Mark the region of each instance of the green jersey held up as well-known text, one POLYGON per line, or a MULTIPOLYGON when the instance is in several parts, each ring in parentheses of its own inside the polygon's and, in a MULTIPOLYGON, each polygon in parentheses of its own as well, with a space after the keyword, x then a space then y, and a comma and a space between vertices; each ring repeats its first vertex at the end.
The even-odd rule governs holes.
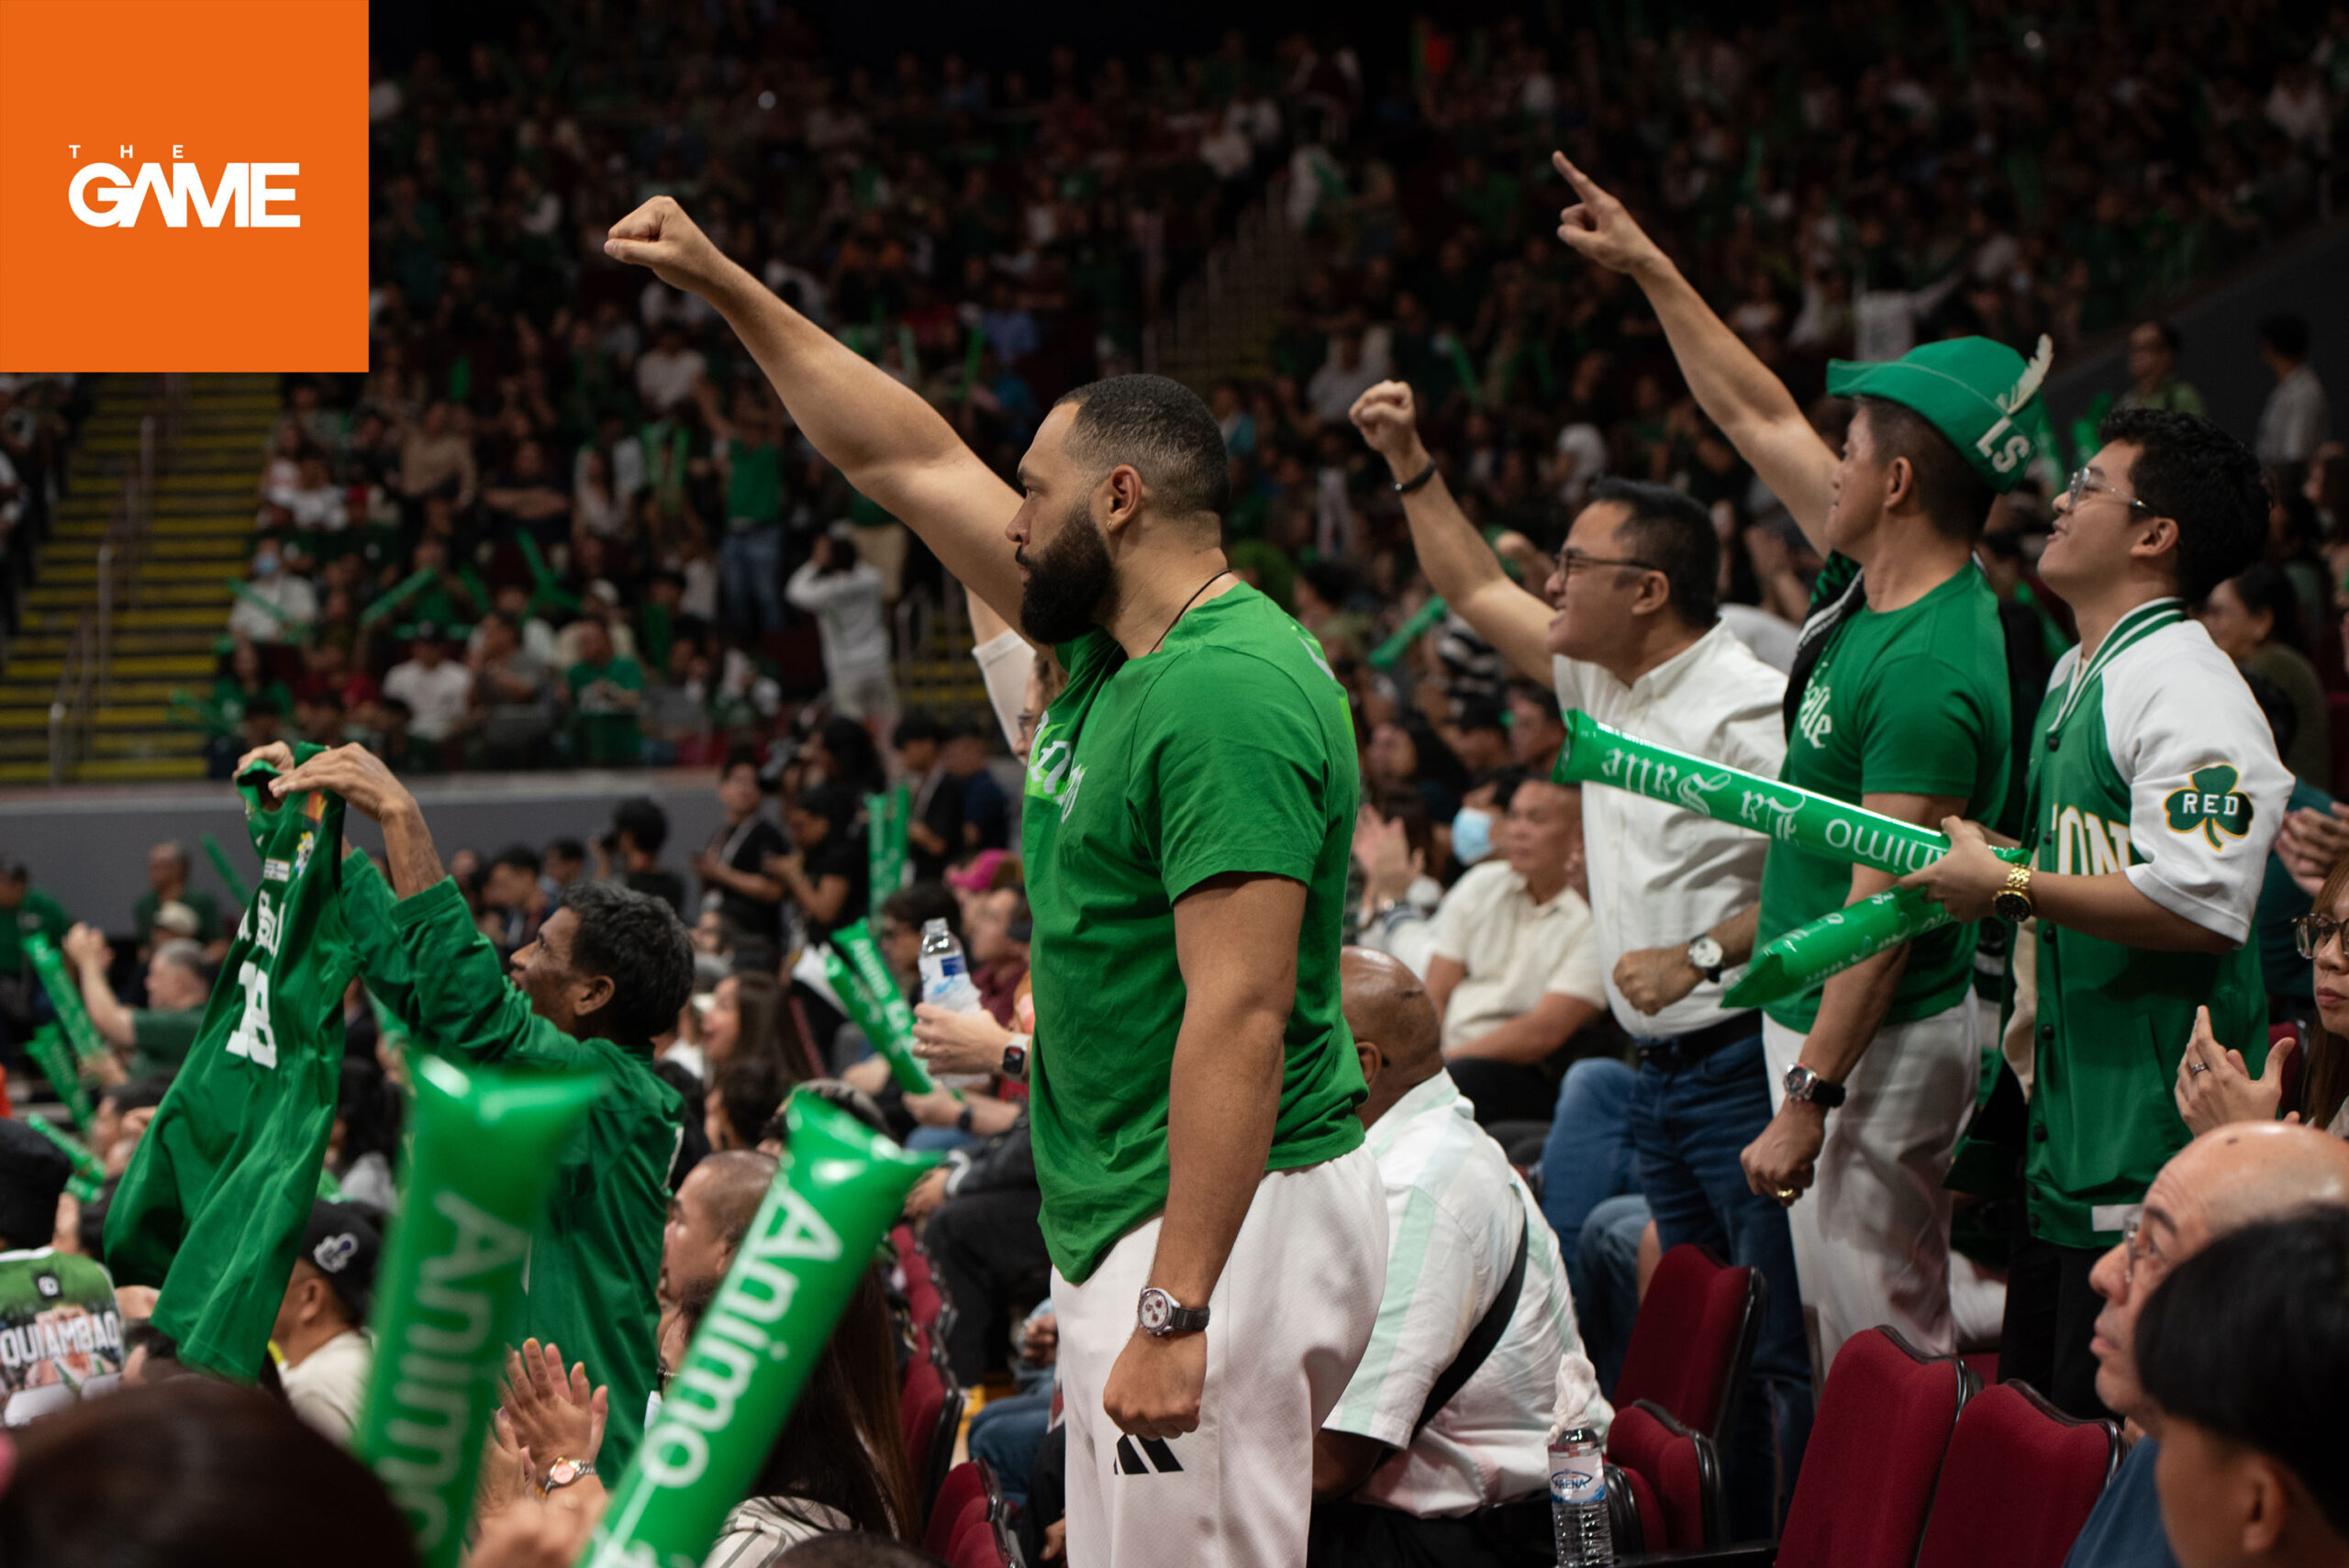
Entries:
MULTIPOLYGON (((187 1060, 158 1108, 107 1212, 106 1258, 118 1283, 161 1285, 152 1320, 177 1341, 183 1362, 245 1384, 256 1378, 316 1192, 338 1097, 343 1047, 341 1000, 356 964, 343 923, 339 861, 344 803, 328 793, 309 792, 276 803, 266 793, 273 770, 259 766, 239 777, 250 835, 262 863, 262 879, 237 929, 187 1060)), ((323 749, 306 745, 295 749, 299 762, 323 749)))
POLYGON ((1120 1237, 1165 1206, 1170 1073, 1187 998, 1175 946, 1175 902, 1210 878, 1233 873, 1286 877, 1307 888, 1278 1113, 1267 1170, 1294 1170, 1348 1153, 1364 1140, 1353 1110, 1366 1092, 1339 999, 1339 951, 1358 782, 1349 707, 1314 639, 1261 593, 1242 585, 1197 605, 1178 618, 1157 652, 1133 659, 1104 630, 1057 649, 1070 683, 1041 720, 1031 751, 1022 828, 1033 924, 1038 1035, 1030 1118, 1048 1251, 1063 1278, 1082 1283, 1120 1237))

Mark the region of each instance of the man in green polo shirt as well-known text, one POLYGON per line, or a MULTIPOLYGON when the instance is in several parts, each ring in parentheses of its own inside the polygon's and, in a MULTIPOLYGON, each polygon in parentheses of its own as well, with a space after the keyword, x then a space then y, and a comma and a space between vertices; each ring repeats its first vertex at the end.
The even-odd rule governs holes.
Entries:
POLYGON ((200 943, 186 938, 161 942, 149 957, 146 972, 147 1006, 128 1007, 116 997, 108 979, 113 954, 102 932, 84 923, 69 929, 61 950, 74 970, 84 1006, 98 1034, 120 1054, 122 1073, 132 1077, 177 1070, 199 1035, 216 970, 200 943))
POLYGON ((43 889, 32 884, 28 870, 22 862, 0 855, 0 1045, 6 1045, 11 1057, 19 1052, 39 1018, 46 1016, 36 998, 40 984, 22 944, 22 937, 39 932, 56 944, 72 924, 62 906, 43 889))
MULTIPOLYGON (((1786 783, 1927 826, 1953 814, 1994 815, 2007 794, 2011 706, 1997 599, 1971 553, 1997 496, 2019 483, 2034 456, 2035 400, 2053 352, 2044 338, 2033 361, 1978 337, 1928 344, 1892 363, 1833 363, 1828 389, 1858 403, 1840 461, 1782 384, 1720 319, 1617 201, 1559 154, 1554 161, 1580 199, 1561 214, 1560 238, 1573 249, 1633 278, 1650 299, 1696 398, 1783 504, 1825 562, 1787 684, 1786 783)), ((1943 1184, 1980 1075, 1981 1037, 1970 988, 1975 928, 1947 926, 1831 977, 1820 990, 1767 1006, 1764 1037, 1776 1114, 1741 1158, 1752 1187, 1788 1204, 1798 1269, 1821 1376, 1849 1335, 1887 1323, 1928 1352, 1954 1351, 1948 1240, 1952 1206, 1943 1184)), ((1775 841, 1764 864, 1757 946, 1890 886, 1890 874, 1775 841)))
POLYGON ((1363 1356, 1384 1282, 1386 1223, 1380 1183, 1352 1108, 1366 1093, 1340 1006, 1338 957, 1357 781, 1346 701, 1310 636, 1230 571, 1219 539, 1229 469, 1218 425, 1197 395, 1158 376, 1119 376, 1072 392, 1042 423, 1010 492, 920 396, 841 344, 718 252, 673 199, 659 196, 613 226, 607 251, 711 301, 766 372, 807 439, 861 492, 913 528, 971 592, 1056 651, 1069 676, 1033 743, 1023 819, 1037 1010, 1031 1121, 1046 1243, 1053 1262, 1068 1437, 1067 1556, 1091 1565, 1193 1562, 1289 1568, 1305 1561, 1314 1436, 1363 1356))
POLYGON ((2143 407, 2107 417, 2100 448, 2061 498, 2041 572, 2076 613, 2082 640, 2056 666, 2034 728, 2022 843, 2034 852, 2028 871, 1996 859, 1981 827, 1952 822, 1952 853, 1905 879, 1969 922, 1993 912, 2027 922, 2010 950, 2003 1055, 2028 1098, 2022 1150, 2027 1229, 2009 1264, 2001 1375, 2024 1377, 2075 1416, 2102 1416, 2089 1345, 2100 1304, 2088 1273, 2121 1235, 2164 1162, 2189 1140, 2172 1093, 2199 1006, 2209 1006, 2216 1037, 2239 1043, 2252 1072, 2264 1067, 2267 1009, 2257 947, 2247 942, 2268 856, 2293 789, 2265 717, 2234 665, 2189 616, 2189 607, 2261 555, 2266 538, 2267 500, 2256 458, 2206 418, 2143 407))

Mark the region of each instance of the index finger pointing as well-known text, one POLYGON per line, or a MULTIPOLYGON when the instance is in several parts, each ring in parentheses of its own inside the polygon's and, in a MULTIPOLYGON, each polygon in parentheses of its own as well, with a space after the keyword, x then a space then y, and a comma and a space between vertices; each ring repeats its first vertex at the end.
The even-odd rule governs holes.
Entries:
POLYGON ((1586 200, 1597 194, 1599 188, 1560 150, 1553 150, 1553 167, 1566 179, 1586 200))

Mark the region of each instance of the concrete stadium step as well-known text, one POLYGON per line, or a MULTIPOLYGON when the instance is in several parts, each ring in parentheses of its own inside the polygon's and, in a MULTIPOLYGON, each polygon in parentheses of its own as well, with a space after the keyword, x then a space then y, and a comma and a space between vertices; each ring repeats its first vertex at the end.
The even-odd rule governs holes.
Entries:
MULTIPOLYGON (((178 653, 210 653, 217 634, 203 628, 184 628, 116 632, 113 648, 117 656, 178 653)), ((12 660, 37 658, 61 659, 69 650, 74 635, 72 628, 61 627, 56 629, 25 633, 11 641, 8 651, 12 660)))
MULTIPOLYGON (((117 655, 113 662, 113 675, 117 682, 127 678, 171 679, 185 683, 210 683, 217 667, 217 656, 207 654, 117 655)), ((7 673, 9 683, 47 683, 43 689, 51 688, 63 672, 61 659, 29 659, 13 662, 7 673)))
MULTIPOLYGON (((210 574, 195 583, 161 583, 146 585, 138 595, 138 608, 117 606, 117 627, 192 626, 217 621, 224 628, 232 598, 222 579, 227 573, 210 574), (159 612, 197 611, 195 618, 141 619, 159 612)), ((54 585, 45 584, 28 592, 27 604, 45 609, 95 608, 95 584, 89 582, 54 585)))
MULTIPOLYGON (((151 556, 141 565, 136 583, 142 588, 199 582, 218 588, 223 573, 242 576, 246 556, 237 551, 225 551, 206 546, 197 550, 151 556)), ((61 558, 53 558, 44 563, 38 584, 43 588, 85 587, 94 592, 100 574, 95 552, 75 551, 61 558)))
MULTIPOLYGON (((171 516, 159 509, 150 527, 153 537, 174 541, 169 548, 177 550, 182 541, 225 540, 249 540, 255 526, 255 513, 210 511, 171 516)), ((94 517, 59 521, 51 541, 78 540, 92 549, 106 537, 109 517, 94 517)))

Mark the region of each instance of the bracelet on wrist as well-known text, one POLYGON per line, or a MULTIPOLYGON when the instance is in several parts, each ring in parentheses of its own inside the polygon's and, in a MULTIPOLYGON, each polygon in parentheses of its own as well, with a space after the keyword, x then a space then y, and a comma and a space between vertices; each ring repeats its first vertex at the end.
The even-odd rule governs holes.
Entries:
POLYGON ((1407 481, 1394 482, 1391 487, 1394 493, 1399 496, 1414 493, 1428 484, 1437 472, 1437 464, 1431 456, 1418 474, 1407 481))

